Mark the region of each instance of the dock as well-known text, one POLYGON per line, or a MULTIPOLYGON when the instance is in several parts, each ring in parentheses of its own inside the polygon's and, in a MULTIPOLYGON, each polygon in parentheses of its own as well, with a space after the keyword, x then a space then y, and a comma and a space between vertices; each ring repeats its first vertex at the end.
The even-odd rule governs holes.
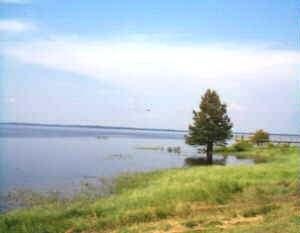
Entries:
MULTIPOLYGON (((286 134, 270 133, 269 135, 271 140, 267 141, 275 144, 291 144, 300 145, 300 134, 286 134)), ((233 134, 235 139, 238 140, 244 139, 248 139, 255 134, 251 132, 234 132, 233 134)), ((264 143, 263 141, 262 143, 264 143)))

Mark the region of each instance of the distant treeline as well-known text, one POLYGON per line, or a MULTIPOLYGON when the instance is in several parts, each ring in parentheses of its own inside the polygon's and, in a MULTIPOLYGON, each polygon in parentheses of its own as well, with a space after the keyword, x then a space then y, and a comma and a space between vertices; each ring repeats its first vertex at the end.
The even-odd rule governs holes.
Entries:
POLYGON ((91 125, 79 125, 59 124, 51 124, 37 123, 33 123, 13 122, 0 122, 0 125, 5 125, 24 126, 33 126, 52 127, 68 127, 85 128, 89 128, 108 129, 113 129, 120 130, 118 129, 127 130, 139 130, 146 131, 144 130, 151 131, 164 131, 185 133, 188 131, 184 130, 168 129, 149 128, 129 127, 115 126, 111 126, 91 125))
MULTIPOLYGON (((27 126, 32 126, 53 127, 65 127, 86 128, 103 129, 130 130, 151 131, 171 132, 186 133, 187 133, 187 130, 168 129, 158 128, 148 128, 132 127, 116 126, 112 126, 92 125, 86 125, 66 124, 55 124, 35 123, 14 122, 0 122, 0 126, 3 125, 27 126)), ((276 133, 271 133, 268 135, 273 136, 285 136, 300 137, 300 134, 277 133, 276 133)), ((240 132, 233 132, 234 135, 240 135, 249 136, 255 134, 252 132, 242 132, 238 131, 240 132)))

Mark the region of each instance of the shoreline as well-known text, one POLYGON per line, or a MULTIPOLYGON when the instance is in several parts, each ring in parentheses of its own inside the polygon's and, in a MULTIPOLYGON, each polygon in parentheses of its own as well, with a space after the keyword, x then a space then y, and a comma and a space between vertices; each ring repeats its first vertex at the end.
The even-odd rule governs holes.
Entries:
POLYGON ((25 227, 30 232, 39 232, 38 227, 43 224, 42 230, 64 232, 70 230, 77 232, 121 232, 127 230, 127 232, 146 232, 150 225, 159 231, 166 226, 167 222, 172 221, 168 226, 171 231, 180 225, 180 229, 190 230, 204 228, 208 232, 214 232, 221 227, 226 232, 233 228, 226 228, 227 224, 237 229, 243 229, 242 232, 253 232, 253 229, 270 229, 272 222, 268 222, 276 216, 278 221, 271 229, 283 229, 290 232, 296 232, 297 226, 297 213, 295 206, 300 199, 296 194, 298 183, 299 148, 291 147, 287 148, 277 147, 273 148, 255 148, 248 156, 259 153, 264 157, 271 158, 266 162, 251 166, 222 167, 224 166, 178 168, 142 173, 130 174, 118 177, 116 182, 115 191, 109 196, 92 200, 79 200, 68 203, 60 203, 56 202, 34 207, 27 209, 15 210, 0 216, 0 230, 10 233, 25 227), (243 224, 228 224, 235 221, 241 221, 243 224), (50 223, 55 220, 55 227, 50 223), (14 221, 14 225, 10 225, 10 221, 14 221), (91 218, 96 220, 91 222, 91 218))

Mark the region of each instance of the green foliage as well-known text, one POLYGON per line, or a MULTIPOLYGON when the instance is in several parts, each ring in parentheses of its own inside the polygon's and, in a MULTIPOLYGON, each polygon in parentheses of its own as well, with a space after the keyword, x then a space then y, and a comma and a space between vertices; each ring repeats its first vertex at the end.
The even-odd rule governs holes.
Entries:
POLYGON ((256 144, 259 145, 263 143, 269 142, 269 133, 261 129, 259 131, 258 129, 252 137, 251 136, 251 141, 256 144))
POLYGON ((215 149, 215 152, 218 153, 229 153, 242 152, 251 150, 253 147, 253 145, 250 141, 246 140, 238 140, 233 144, 229 146, 222 146, 215 149))
POLYGON ((261 163, 270 162, 278 159, 278 154, 288 154, 295 150, 295 148, 291 146, 281 145, 268 144, 265 146, 258 147, 254 147, 249 141, 239 141, 234 144, 230 146, 226 147, 222 147, 216 148, 215 153, 225 154, 234 154, 236 157, 241 158, 251 158, 257 163, 261 163))
POLYGON ((238 141, 232 146, 234 151, 240 152, 249 150, 253 147, 252 143, 246 140, 241 140, 239 141, 238 141))
POLYGON ((232 136, 232 124, 227 114, 227 109, 226 105, 221 103, 220 99, 217 93, 213 90, 208 89, 202 98, 199 108, 199 111, 193 111, 194 116, 193 119, 193 124, 189 126, 189 132, 186 138, 186 142, 191 145, 207 145, 208 142, 215 143, 223 143, 232 136))

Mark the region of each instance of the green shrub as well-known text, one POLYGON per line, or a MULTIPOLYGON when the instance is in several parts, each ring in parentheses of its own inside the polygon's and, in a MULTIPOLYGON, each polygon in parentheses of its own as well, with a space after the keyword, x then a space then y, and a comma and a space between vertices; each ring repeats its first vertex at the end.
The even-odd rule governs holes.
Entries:
POLYGON ((240 152, 242 151, 246 151, 252 148, 253 146, 250 142, 245 140, 240 140, 242 141, 238 141, 234 144, 233 145, 232 147, 234 151, 240 152))
POLYGON ((271 149, 275 148, 275 145, 273 143, 269 142, 267 146, 270 150, 271 149))

